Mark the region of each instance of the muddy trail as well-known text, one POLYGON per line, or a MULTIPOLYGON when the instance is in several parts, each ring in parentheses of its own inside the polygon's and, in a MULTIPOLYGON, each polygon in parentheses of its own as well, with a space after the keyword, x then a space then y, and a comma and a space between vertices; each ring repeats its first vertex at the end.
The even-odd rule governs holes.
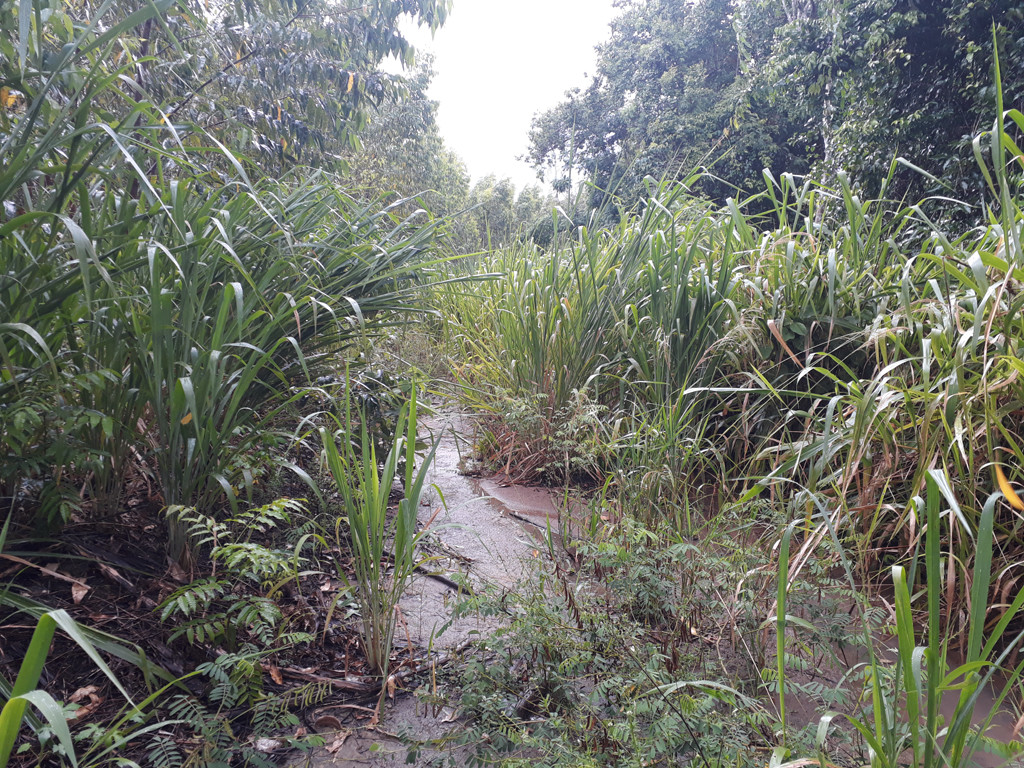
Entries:
MULTIPOLYGON (((475 476, 472 440, 475 429, 474 417, 438 402, 436 415, 421 422, 425 438, 439 441, 419 519, 429 532, 421 553, 430 559, 411 582, 400 604, 400 619, 395 638, 396 648, 412 646, 417 657, 431 656, 448 662, 474 639, 495 629, 498 620, 473 617, 451 620, 460 585, 467 584, 474 590, 510 591, 533 571, 530 561, 539 556, 549 522, 557 528, 555 494, 545 489, 505 485, 498 479, 475 476)), ((458 727, 458 712, 450 705, 425 706, 410 693, 420 682, 409 680, 406 690, 399 690, 385 704, 379 725, 368 729, 369 712, 345 706, 323 706, 312 715, 328 745, 292 763, 296 765, 348 767, 406 765, 407 749, 399 735, 421 742, 441 739, 458 727)), ((464 762, 459 751, 427 750, 422 751, 415 764, 450 758, 458 765, 464 762)))

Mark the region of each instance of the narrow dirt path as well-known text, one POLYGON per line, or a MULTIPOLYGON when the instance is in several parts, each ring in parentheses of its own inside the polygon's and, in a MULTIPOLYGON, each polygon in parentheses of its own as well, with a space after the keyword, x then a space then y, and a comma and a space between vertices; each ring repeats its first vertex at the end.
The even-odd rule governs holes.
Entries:
MULTIPOLYGON (((424 554, 432 557, 424 569, 444 575, 445 581, 465 579, 474 590, 509 590, 530 573, 529 561, 537 556, 548 520, 558 514, 550 493, 541 489, 506 487, 491 479, 477 479, 464 473, 472 455, 473 418, 444 403, 437 403, 438 414, 422 422, 423 433, 440 442, 429 477, 430 487, 420 511, 421 524, 430 523, 424 554)), ((342 724, 341 732, 324 732, 328 747, 295 764, 341 767, 406 765, 406 748, 396 735, 402 732, 418 740, 434 740, 452 731, 455 713, 450 707, 424 708, 411 695, 400 693, 395 700, 388 702, 380 725, 373 730, 362 729, 356 716, 366 714, 349 708, 325 706, 316 716, 342 724)), ((396 633, 396 647, 411 643, 422 655, 428 648, 442 655, 497 627, 496 619, 463 618, 441 632, 450 619, 458 594, 448 583, 419 574, 410 584, 400 604, 402 619, 396 633)), ((456 765, 464 764, 459 753, 424 752, 418 764, 426 765, 432 759, 453 757, 456 765)))

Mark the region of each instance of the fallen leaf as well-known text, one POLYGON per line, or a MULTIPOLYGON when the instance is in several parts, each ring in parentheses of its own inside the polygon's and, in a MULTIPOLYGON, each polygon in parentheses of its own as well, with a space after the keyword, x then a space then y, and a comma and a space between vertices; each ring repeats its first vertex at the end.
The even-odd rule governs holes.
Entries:
POLYGON ((278 685, 284 685, 283 677, 279 668, 275 665, 269 665, 268 671, 273 681, 278 685))
POLYGON ((78 689, 69 697, 68 701, 71 703, 78 703, 92 695, 97 694, 99 690, 98 686, 87 686, 78 689))
POLYGON ((78 582, 71 584, 71 591, 74 604, 80 604, 90 589, 85 583, 78 582))
POLYGON ((147 610, 153 610, 157 607, 158 603, 152 599, 145 595, 140 594, 135 604, 135 609, 137 610, 143 608, 147 610))
POLYGON ((81 707, 76 710, 73 715, 73 719, 76 721, 83 721, 97 710, 104 701, 98 697, 94 697, 94 699, 87 705, 81 707))
POLYGON ((120 585, 130 589, 134 587, 134 585, 114 568, 101 562, 97 564, 102 574, 110 580, 120 585))
POLYGON ((105 700, 97 694, 99 688, 96 686, 88 686, 76 690, 69 699, 69 703, 77 703, 87 698, 89 702, 75 710, 71 718, 75 721, 82 721, 97 710, 105 700))
POLYGON ((168 572, 172 579, 180 584, 184 584, 189 580, 187 575, 178 563, 169 559, 168 572))
POLYGON ((395 698, 397 685, 395 675, 388 676, 387 685, 387 691, 389 698, 393 699, 395 698))
POLYGON ((327 752, 333 754, 340 750, 351 733, 350 731, 345 730, 339 734, 339 735, 330 746, 326 747, 327 752))
POLYGON ((1011 486, 999 464, 995 464, 995 471, 999 488, 1003 493, 1011 507, 1018 510, 1024 510, 1024 504, 1011 486))
POLYGON ((307 729, 301 726, 296 729, 294 736, 295 739, 300 739, 305 737, 308 733, 307 729))

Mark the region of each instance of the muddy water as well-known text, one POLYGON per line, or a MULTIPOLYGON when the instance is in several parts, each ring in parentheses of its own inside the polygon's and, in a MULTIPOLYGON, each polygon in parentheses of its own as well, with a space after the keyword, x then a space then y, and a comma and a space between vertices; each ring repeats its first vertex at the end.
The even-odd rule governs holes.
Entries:
MULTIPOLYGON (((980 690, 970 721, 977 729, 989 723, 984 735, 1007 744, 1016 739, 1016 718, 1004 701, 997 711, 998 696, 1006 680, 1002 676, 997 677, 980 690)), ((854 668, 867 665, 869 661, 867 650, 850 646, 841 654, 839 647, 833 647, 837 655, 845 661, 839 664, 823 661, 810 671, 791 673, 790 678, 802 683, 818 680, 827 684, 834 684, 847 677, 854 668)), ((820 701, 790 688, 786 698, 789 723, 795 727, 817 726, 821 718, 829 708, 820 701)), ((878 633, 872 638, 873 648, 882 669, 895 668, 898 656, 897 637, 878 633)), ((1015 760, 1008 763, 1003 757, 980 750, 973 754, 969 765, 979 768, 999 768, 1010 765, 1014 768, 1024 768, 1024 760, 1015 760)), ((960 694, 951 690, 942 697, 938 713, 947 726, 952 724, 960 694)), ((956 669, 965 662, 961 654, 951 648, 946 659, 949 670, 956 669)), ((844 729, 852 736, 853 729, 837 718, 833 722, 833 730, 844 729)), ((773 694, 771 704, 778 712, 778 696, 773 694)), ((846 605, 847 612, 857 610, 851 605, 846 605)), ((870 699, 866 697, 864 706, 870 706, 870 699)), ((905 707, 905 701, 901 701, 901 707, 905 707)))
MULTIPOLYGON (((492 479, 478 479, 465 472, 472 469, 472 436, 476 428, 471 416, 446 408, 420 425, 438 444, 419 518, 428 531, 422 553, 430 558, 425 568, 455 581, 466 580, 474 590, 509 590, 532 573, 530 561, 540 555, 538 549, 549 520, 556 529, 557 508, 552 494, 545 490, 504 485, 492 479)), ((308 760, 295 761, 297 765, 350 767, 405 765, 407 751, 397 736, 400 732, 418 740, 439 740, 455 728, 457 712, 446 706, 427 708, 410 695, 399 694, 386 708, 380 726, 367 730, 367 712, 350 708, 323 706, 312 717, 328 724, 323 733, 329 748, 317 750, 308 760)), ((396 646, 411 644, 421 656, 430 648, 442 655, 497 627, 496 619, 465 618, 442 630, 449 621, 457 593, 449 584, 422 574, 413 579, 400 605, 401 619, 395 638, 396 646)), ((424 763, 441 752, 424 752, 419 760, 424 763)), ((457 750, 449 754, 459 765, 464 763, 463 757, 457 750)))

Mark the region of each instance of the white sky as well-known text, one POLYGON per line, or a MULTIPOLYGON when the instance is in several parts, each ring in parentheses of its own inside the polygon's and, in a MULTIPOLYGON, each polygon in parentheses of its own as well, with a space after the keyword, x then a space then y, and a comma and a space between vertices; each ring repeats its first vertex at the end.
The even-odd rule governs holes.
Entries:
POLYGON ((608 24, 616 14, 611 0, 456 0, 447 21, 432 41, 428 32, 409 35, 419 49, 433 53, 436 75, 429 96, 439 102, 438 124, 448 147, 461 156, 474 180, 489 173, 514 179, 517 190, 538 180, 531 167, 515 158, 526 153, 530 123, 534 114, 556 105, 566 90, 589 82, 583 75, 595 72, 595 46, 608 38, 608 24))

